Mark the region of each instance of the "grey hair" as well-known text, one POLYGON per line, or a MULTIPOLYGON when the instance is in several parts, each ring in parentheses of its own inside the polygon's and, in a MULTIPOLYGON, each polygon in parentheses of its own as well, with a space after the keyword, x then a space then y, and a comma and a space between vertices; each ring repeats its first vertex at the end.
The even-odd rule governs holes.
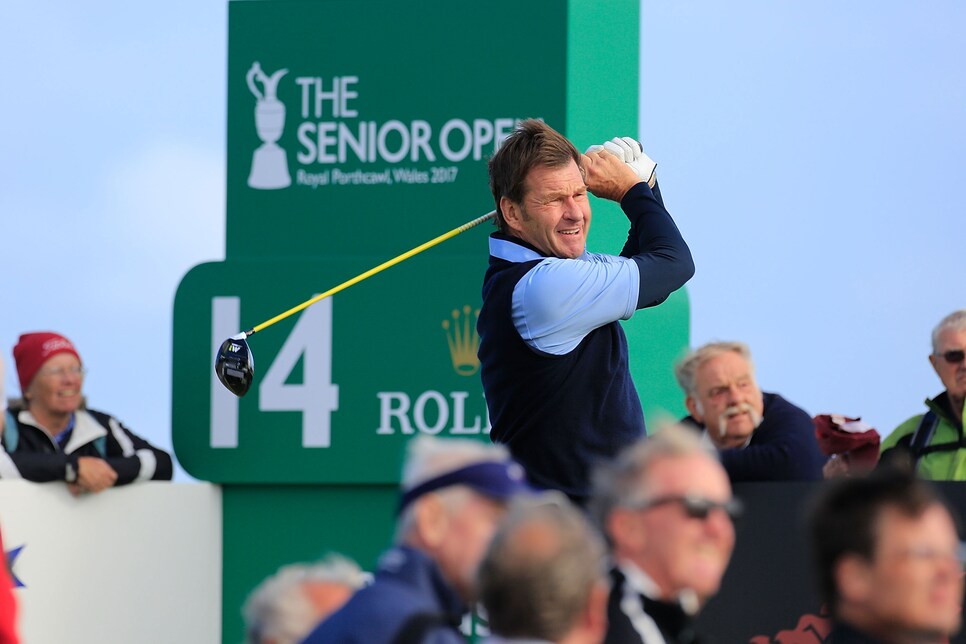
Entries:
POLYGON ((478 570, 479 597, 485 607, 491 631, 503 637, 558 641, 565 636, 585 609, 595 586, 606 583, 605 546, 600 536, 581 512, 559 493, 549 493, 537 497, 515 501, 494 537, 478 570))
POLYGON ((330 554, 321 561, 310 564, 292 564, 284 566, 260 583, 249 595, 243 607, 243 614, 246 626, 246 644, 259 644, 265 640, 270 639, 278 644, 298 644, 323 618, 304 592, 304 583, 330 583, 344 586, 353 591, 364 586, 366 576, 355 562, 340 555, 330 554))
POLYGON ((706 344, 689 353, 676 364, 674 368, 675 376, 679 385, 684 392, 689 395, 695 395, 695 380, 697 371, 704 363, 713 358, 724 353, 734 352, 746 359, 753 372, 754 366, 750 350, 747 344, 736 341, 720 341, 706 344))
POLYGON ((717 461, 717 453, 700 439, 700 435, 693 430, 674 423, 659 429, 656 433, 626 448, 613 461, 597 466, 593 476, 593 491, 589 509, 601 532, 606 534, 607 519, 616 507, 633 507, 651 496, 651 482, 648 475, 654 462, 670 458, 679 458, 700 454, 717 461))
MULTIPOLYGON (((409 490, 430 479, 472 464, 492 461, 501 462, 509 460, 509 454, 504 446, 468 439, 441 438, 427 435, 421 435, 409 441, 406 461, 403 467, 401 486, 402 491, 409 490)), ((463 505, 469 497, 470 492, 466 487, 454 486, 438 491, 446 507, 453 510, 463 505)), ((411 531, 414 523, 414 504, 410 504, 403 512, 398 519, 394 538, 396 543, 403 542, 411 531)))
POLYGON ((935 355, 939 352, 939 336, 944 330, 949 329, 958 331, 966 329, 966 309, 960 309, 944 317, 933 330, 931 338, 932 342, 932 350, 935 355))

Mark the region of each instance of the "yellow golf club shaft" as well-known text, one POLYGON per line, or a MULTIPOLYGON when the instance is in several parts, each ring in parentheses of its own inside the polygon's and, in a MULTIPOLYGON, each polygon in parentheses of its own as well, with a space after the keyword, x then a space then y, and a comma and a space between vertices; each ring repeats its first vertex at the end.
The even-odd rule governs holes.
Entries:
POLYGON ((316 296, 260 324, 245 332, 245 336, 248 337, 316 303, 428 249, 494 217, 496 213, 495 210, 466 223, 391 259, 316 296))

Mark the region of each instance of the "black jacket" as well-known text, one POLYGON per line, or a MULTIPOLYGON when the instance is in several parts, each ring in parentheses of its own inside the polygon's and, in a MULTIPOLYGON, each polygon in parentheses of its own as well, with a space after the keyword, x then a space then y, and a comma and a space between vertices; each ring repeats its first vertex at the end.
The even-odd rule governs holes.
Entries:
POLYGON ((152 445, 126 428, 115 418, 105 413, 87 409, 75 411, 74 424, 62 445, 41 428, 28 409, 11 408, 7 413, 6 423, 0 443, 4 449, 0 453, 0 478, 21 478, 36 482, 61 481, 72 482, 76 476, 78 458, 84 456, 103 458, 118 474, 116 485, 123 485, 139 480, 171 480, 173 472, 172 459, 168 453, 152 445))
POLYGON ((656 626, 666 644, 711 644, 712 640, 704 634, 697 632, 694 627, 693 616, 688 615, 679 604, 655 600, 627 588, 625 577, 619 569, 615 568, 611 570, 612 586, 608 602, 608 630, 603 644, 654 644, 654 639, 647 639, 648 628, 652 629, 656 626))

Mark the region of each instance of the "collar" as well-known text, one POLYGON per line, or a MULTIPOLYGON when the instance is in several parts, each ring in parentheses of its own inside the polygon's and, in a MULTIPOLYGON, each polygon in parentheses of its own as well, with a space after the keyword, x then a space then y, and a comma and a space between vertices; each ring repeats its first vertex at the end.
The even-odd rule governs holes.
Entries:
POLYGON ((700 608, 697 596, 691 589, 684 589, 677 593, 676 597, 670 600, 662 599, 661 590, 651 577, 630 560, 622 560, 615 565, 625 577, 625 584, 634 591, 648 599, 659 604, 671 607, 686 616, 696 615, 700 608))
MULTIPOLYGON (((700 433, 700 439, 702 444, 705 448, 714 452, 719 449, 712 441, 709 437, 707 427, 700 433)), ((730 448, 733 449, 744 449, 749 445, 754 435, 753 431, 752 434, 744 444, 736 448, 730 448)))
POLYGON ((462 615, 468 612, 468 607, 448 580, 444 578, 441 570, 436 562, 427 553, 413 546, 399 544, 384 552, 379 558, 376 571, 376 583, 382 578, 395 580, 400 583, 416 588, 416 594, 430 593, 441 610, 453 621, 458 624, 462 615))
POLYGON ((948 391, 944 391, 934 398, 925 400, 925 404, 941 418, 955 427, 961 430, 963 429, 962 418, 957 418, 951 406, 951 403, 948 395, 948 391))
POLYGON ((635 591, 651 599, 660 600, 661 590, 654 581, 642 570, 635 564, 629 560, 620 560, 616 565, 625 578, 625 583, 635 591))
MULTIPOLYGON (((549 258, 533 246, 520 238, 497 232, 490 235, 489 242, 489 253, 493 257, 514 263, 518 263, 549 258)), ((587 253, 585 248, 584 254, 575 259, 586 259, 587 253)))
MULTIPOLYGON (((82 446, 91 442, 98 438, 107 435, 107 430, 99 423, 85 410, 77 410, 74 414, 73 429, 69 441, 62 451, 66 454, 70 454, 82 446)), ((19 412, 17 418, 20 423, 39 428, 53 440, 55 440, 48 430, 40 424, 27 408, 19 412)))
POLYGON ((875 638, 870 635, 863 632, 846 623, 838 621, 833 621, 832 630, 827 641, 832 641, 843 644, 882 644, 880 640, 875 638))

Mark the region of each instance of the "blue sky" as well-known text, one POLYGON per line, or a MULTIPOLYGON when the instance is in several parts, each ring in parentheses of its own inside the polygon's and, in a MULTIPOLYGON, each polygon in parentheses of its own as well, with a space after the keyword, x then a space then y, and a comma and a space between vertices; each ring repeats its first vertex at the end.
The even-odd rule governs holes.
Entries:
POLYGON ((0 99, 0 217, 5 245, 2 281, 7 303, 0 325, 0 344, 6 369, 5 388, 9 396, 18 393, 11 352, 21 331, 47 329, 61 331, 75 342, 89 370, 85 388, 91 406, 111 412, 150 441, 170 449, 171 320, 174 294, 181 278, 193 264, 224 257, 225 185, 225 91, 227 2, 178 0, 154 5, 97 0, 87 3, 42 0, 28 3, 4 3, 0 11, 0 58, 6 62, 4 90, 0 99))
MULTIPOLYGON (((751 344, 763 389, 780 392, 810 412, 860 415, 884 433, 920 409, 922 399, 941 390, 927 362, 930 329, 945 313, 966 306, 963 253, 966 225, 958 193, 966 155, 966 7, 957 2, 809 2, 665 0, 642 4, 640 137, 656 162, 666 202, 692 247, 698 270, 690 285, 693 342, 738 338, 751 344)), ((22 330, 57 329, 75 340, 90 370, 85 388, 92 405, 109 411, 153 442, 170 449, 171 316, 176 285, 192 265, 224 256, 226 1, 176 0, 157 5, 97 0, 82 4, 48 0, 0 7, 0 57, 4 62, 4 90, 0 96, 0 215, 4 241, 3 285, 7 304, 0 328, 7 394, 18 393, 10 351, 22 330)))
POLYGON ((642 67, 641 136, 658 165, 665 200, 691 246, 698 270, 689 287, 692 303, 692 342, 737 338, 751 344, 762 388, 780 392, 812 413, 858 414, 885 434, 922 407, 922 400, 942 390, 927 361, 930 330, 945 314, 966 306, 964 246, 966 227, 960 195, 966 143, 966 43, 961 36, 966 20, 966 6, 955 2, 667 2, 645 2, 642 8, 642 67))

